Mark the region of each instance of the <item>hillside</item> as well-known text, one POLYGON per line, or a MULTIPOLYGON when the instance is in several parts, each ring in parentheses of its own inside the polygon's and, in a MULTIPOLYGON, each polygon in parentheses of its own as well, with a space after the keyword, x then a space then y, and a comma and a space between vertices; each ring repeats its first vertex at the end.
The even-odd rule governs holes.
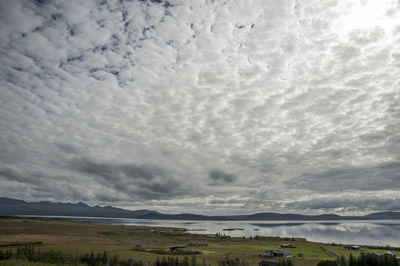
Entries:
POLYGON ((89 206, 83 202, 73 203, 51 202, 46 201, 34 202, 28 202, 21 200, 4 197, 0 199, 0 215, 4 216, 21 215, 32 215, 71 216, 94 217, 123 218, 150 219, 188 220, 244 220, 259 221, 263 220, 286 221, 305 221, 328 220, 369 220, 392 219, 400 219, 400 212, 383 212, 373 213, 363 216, 340 216, 335 214, 313 215, 289 214, 272 213, 268 212, 248 215, 222 216, 209 216, 186 213, 180 214, 164 214, 159 212, 148 210, 127 210, 110 206, 89 206))

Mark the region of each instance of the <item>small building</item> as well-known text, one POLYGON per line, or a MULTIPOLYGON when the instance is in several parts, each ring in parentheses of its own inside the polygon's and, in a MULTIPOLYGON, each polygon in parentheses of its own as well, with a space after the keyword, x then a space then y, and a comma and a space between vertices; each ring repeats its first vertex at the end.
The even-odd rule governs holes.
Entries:
POLYGON ((270 251, 266 251, 265 257, 267 258, 282 257, 283 257, 283 252, 278 250, 268 250, 270 251))
POLYGON ((296 248, 296 247, 290 244, 288 244, 284 243, 280 245, 280 248, 296 248))
POLYGON ((274 262, 273 262, 263 260, 259 262, 259 266, 278 266, 278 263, 274 262))
POLYGON ((349 246, 345 246, 344 249, 345 250, 354 251, 358 251, 360 250, 360 246, 352 245, 347 245, 349 246))
POLYGON ((291 254, 284 252, 280 250, 268 250, 270 251, 266 251, 265 258, 273 258, 277 257, 284 258, 289 258, 294 257, 291 254))
POLYGON ((393 251, 388 251, 384 254, 388 256, 392 256, 396 257, 396 253, 393 251))

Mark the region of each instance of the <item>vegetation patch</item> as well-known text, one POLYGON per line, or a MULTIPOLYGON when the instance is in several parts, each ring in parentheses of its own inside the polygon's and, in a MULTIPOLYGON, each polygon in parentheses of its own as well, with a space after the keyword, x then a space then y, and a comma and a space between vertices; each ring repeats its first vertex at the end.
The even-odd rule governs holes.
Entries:
POLYGON ((332 261, 333 260, 327 260, 321 261, 316 265, 321 266, 398 266, 399 263, 395 256, 387 255, 379 255, 371 253, 366 253, 362 252, 358 257, 354 257, 351 253, 348 259, 342 256, 336 260, 332 261))
POLYGON ((154 254, 169 255, 195 255, 202 254, 202 252, 201 251, 197 251, 187 250, 188 251, 182 250, 177 250, 173 252, 171 252, 168 250, 157 249, 154 249, 147 251, 154 254))
POLYGON ((36 242, 22 242, 6 243, 0 243, 0 247, 14 247, 27 246, 31 246, 40 245, 43 243, 40 241, 36 242))
POLYGON ((119 233, 115 232, 99 232, 99 234, 104 235, 116 235, 119 233))

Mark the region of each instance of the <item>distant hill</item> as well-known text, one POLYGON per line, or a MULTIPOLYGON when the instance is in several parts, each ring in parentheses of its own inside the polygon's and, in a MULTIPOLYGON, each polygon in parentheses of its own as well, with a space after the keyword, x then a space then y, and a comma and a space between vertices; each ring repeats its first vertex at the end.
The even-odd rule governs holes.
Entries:
POLYGON ((365 216, 366 218, 371 219, 378 219, 376 220, 383 219, 400 219, 400 212, 381 212, 377 213, 373 213, 365 216))
POLYGON ((260 213, 248 215, 220 216, 206 216, 187 213, 179 214, 165 214, 149 210, 137 210, 133 211, 109 206, 102 207, 98 206, 91 207, 82 202, 76 203, 67 203, 43 201, 37 202, 28 202, 16 199, 0 197, 0 215, 4 216, 21 215, 33 215, 68 216, 96 217, 119 218, 154 219, 185 220, 217 220, 221 221, 236 220, 265 221, 265 220, 282 221, 306 221, 329 220, 370 220, 393 219, 400 219, 400 212, 382 212, 374 213, 363 216, 341 216, 333 214, 315 215, 286 214, 274 213, 260 213))
POLYGON ((66 203, 42 201, 38 202, 25 202, 25 201, 7 198, 0 198, 0 215, 42 215, 65 216, 101 217, 116 218, 136 218, 143 215, 152 214, 158 214, 155 211, 141 210, 132 211, 108 206, 104 207, 98 206, 91 207, 82 202, 76 203, 66 203))

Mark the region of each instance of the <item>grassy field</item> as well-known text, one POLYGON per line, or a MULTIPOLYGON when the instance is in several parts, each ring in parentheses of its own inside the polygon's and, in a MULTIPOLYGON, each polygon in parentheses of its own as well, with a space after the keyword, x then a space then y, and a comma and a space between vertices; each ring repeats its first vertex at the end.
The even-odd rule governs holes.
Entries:
MULTIPOLYGON (((85 222, 79 222, 62 220, 44 219, 0 218, 0 250, 15 249, 24 245, 32 245, 41 250, 59 250, 77 256, 88 253, 101 253, 105 251, 111 255, 117 255, 123 259, 141 260, 145 262, 154 262, 157 257, 176 256, 175 254, 167 255, 154 254, 150 251, 155 250, 169 251, 171 246, 186 246, 191 242, 208 243, 209 247, 187 247, 192 250, 202 252, 195 256, 200 263, 205 258, 209 264, 214 265, 225 256, 243 258, 252 265, 258 265, 266 250, 279 249, 280 244, 285 243, 291 244, 297 247, 284 250, 294 256, 292 260, 297 266, 316 265, 320 260, 335 259, 335 255, 339 256, 343 254, 348 257, 350 252, 344 250, 343 246, 309 242, 304 239, 283 239, 275 237, 243 238, 224 238, 210 237, 203 235, 189 234, 182 229, 172 228, 113 225, 108 225, 85 222)), ((360 248, 364 251, 385 253, 387 250, 360 248)), ((0 265, 15 265, 2 261, 0 265)), ((37 263, 28 265, 49 265, 37 263)), ((353 252, 356 257, 359 252, 353 252)), ((278 259, 269 259, 273 261, 278 259)))

